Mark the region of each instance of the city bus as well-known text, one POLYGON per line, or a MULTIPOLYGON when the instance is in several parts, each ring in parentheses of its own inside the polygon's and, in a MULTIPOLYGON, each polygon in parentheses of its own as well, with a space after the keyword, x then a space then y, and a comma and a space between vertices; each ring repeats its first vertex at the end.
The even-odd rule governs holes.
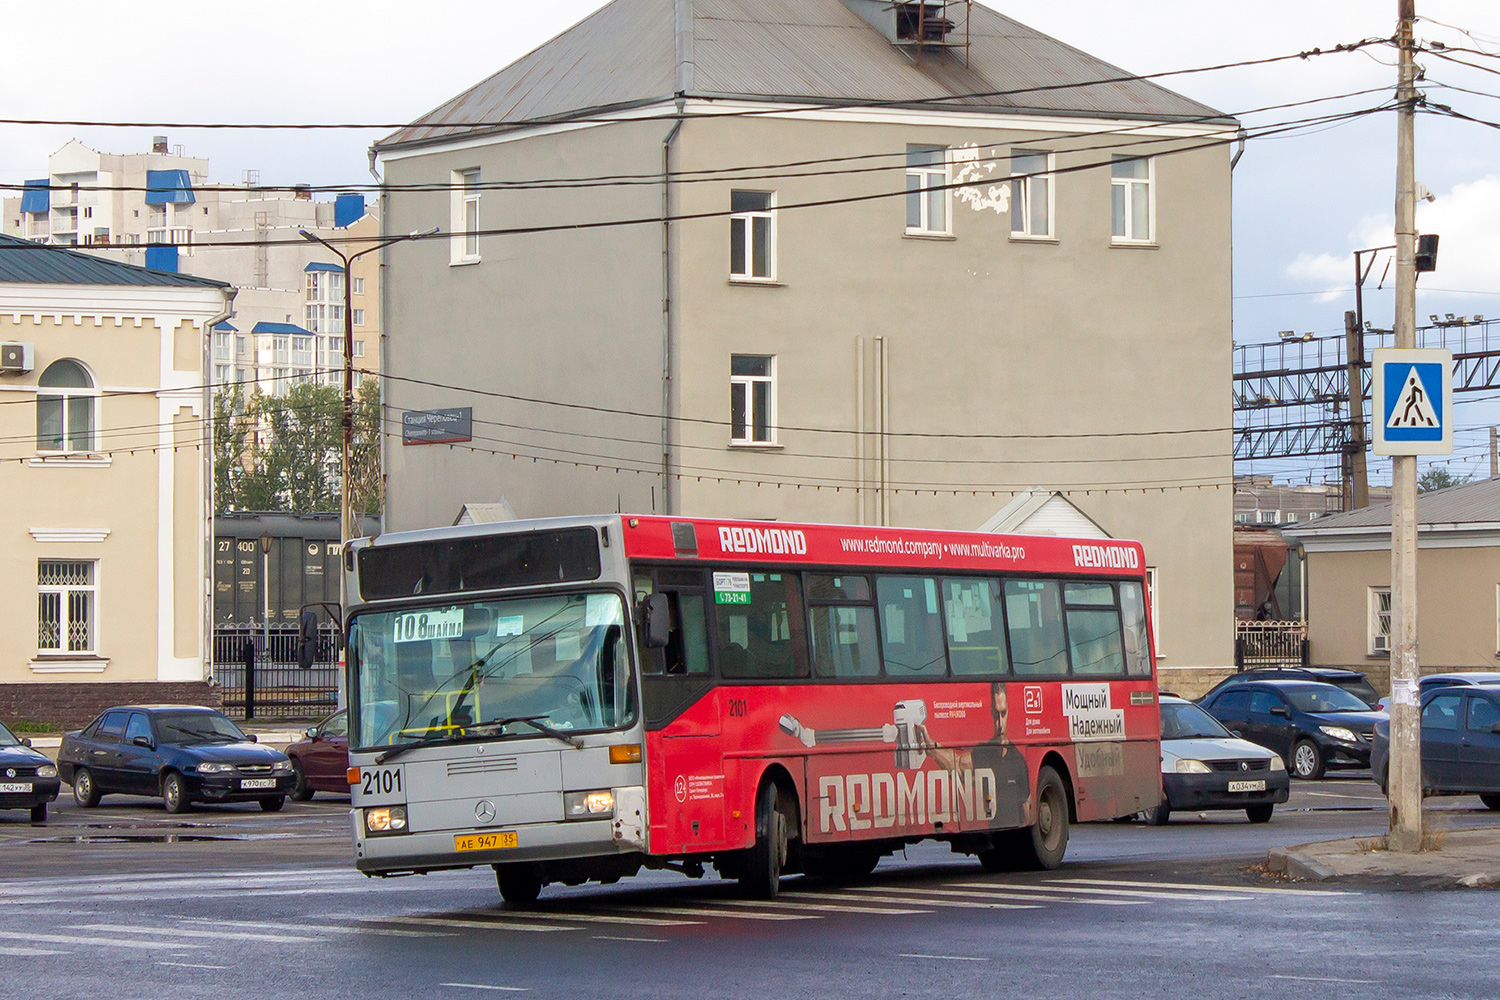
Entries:
POLYGON ((1137 542, 872 527, 613 515, 507 522, 388 534, 354 542, 346 553, 350 772, 356 866, 368 875, 388 876, 491 865, 506 903, 527 906, 548 883, 612 882, 648 867, 737 879, 752 896, 772 897, 786 872, 845 879, 869 875, 882 857, 917 841, 937 838, 991 870, 1055 868, 1064 858, 1070 823, 1131 816, 1160 802, 1159 725, 1144 554, 1137 542))

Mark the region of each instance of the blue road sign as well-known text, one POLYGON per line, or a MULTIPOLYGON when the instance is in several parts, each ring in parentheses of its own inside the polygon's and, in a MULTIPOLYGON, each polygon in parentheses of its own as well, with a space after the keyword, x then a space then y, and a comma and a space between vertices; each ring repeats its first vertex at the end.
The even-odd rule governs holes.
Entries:
POLYGON ((1450 351, 1434 349, 1376 349, 1373 360, 1374 420, 1374 450, 1377 455, 1442 455, 1452 453, 1452 356, 1450 351))

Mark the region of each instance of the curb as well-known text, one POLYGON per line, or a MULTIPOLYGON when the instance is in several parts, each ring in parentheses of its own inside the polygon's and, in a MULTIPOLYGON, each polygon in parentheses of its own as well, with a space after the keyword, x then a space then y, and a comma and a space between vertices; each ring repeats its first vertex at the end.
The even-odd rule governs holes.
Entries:
POLYGON ((1294 848, 1271 848, 1268 853, 1268 867, 1270 871, 1300 880, 1323 881, 1337 877, 1338 873, 1333 869, 1326 866, 1301 853, 1294 848))

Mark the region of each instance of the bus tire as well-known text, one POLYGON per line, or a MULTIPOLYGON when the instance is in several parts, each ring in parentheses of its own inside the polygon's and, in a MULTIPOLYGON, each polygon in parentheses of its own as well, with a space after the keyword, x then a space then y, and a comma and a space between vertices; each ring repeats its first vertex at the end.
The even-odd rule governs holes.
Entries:
POLYGON ((544 884, 540 871, 534 865, 518 864, 494 865, 499 892, 505 903, 516 908, 527 908, 535 903, 544 884))
POLYGON ((1017 832, 1016 842, 1019 849, 1017 860, 1023 868, 1035 870, 1054 870, 1061 864, 1069 837, 1069 809, 1066 789, 1055 769, 1049 765, 1041 768, 1038 775, 1036 795, 1037 823, 1017 832))
POLYGON ((755 898, 768 899, 777 895, 781 873, 788 855, 788 843, 791 836, 790 825, 775 782, 767 779, 757 796, 755 831, 756 837, 754 844, 744 852, 737 875, 739 883, 746 894, 755 898))

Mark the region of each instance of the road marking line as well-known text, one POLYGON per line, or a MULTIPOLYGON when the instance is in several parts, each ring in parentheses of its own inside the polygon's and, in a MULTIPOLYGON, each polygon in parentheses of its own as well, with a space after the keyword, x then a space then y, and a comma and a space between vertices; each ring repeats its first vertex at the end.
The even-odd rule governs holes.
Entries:
POLYGON ((1051 879, 1048 884, 1065 885, 1075 884, 1109 886, 1132 886, 1162 889, 1197 890, 1225 890, 1261 894, 1291 894, 1321 896, 1340 896, 1348 894, 1344 891, 1273 887, 1249 887, 1237 886, 1229 887, 1217 885, 1185 883, 1149 882, 1122 880, 1088 879, 1051 879))
MULTIPOLYGON (((818 898, 858 901, 863 900, 961 908, 974 908, 996 910, 1027 910, 1040 908, 1036 905, 992 902, 982 902, 960 899, 928 899, 917 896, 897 896, 891 895, 867 896, 839 893, 830 893, 818 892, 818 898)), ((936 890, 924 890, 928 893, 939 892, 936 890)), ((913 892, 918 890, 902 890, 913 892)))
POLYGON ((984 957, 941 955, 908 953, 902 953, 898 957, 908 958, 938 960, 982 962, 986 962, 991 959, 984 957))
POLYGON ((20 957, 28 957, 52 955, 71 954, 68 951, 19 947, 0 946, 0 955, 20 957))
MULTIPOLYGON (((745 907, 747 912, 754 912, 750 908, 758 906, 781 909, 798 910, 802 909, 857 913, 907 915, 932 913, 927 909, 901 909, 876 906, 852 906, 841 903, 820 903, 798 900, 767 900, 754 903, 725 900, 703 900, 703 904, 726 908, 724 912, 729 912, 730 907, 745 907)), ((840 897, 828 894, 819 893, 813 898, 822 899, 837 899, 841 898, 864 901, 868 897, 840 897)), ((870 898, 871 902, 885 902, 881 899, 870 898)), ((912 903, 918 900, 894 901, 912 903)))
POLYGON ((66 926, 71 930, 89 930, 128 934, 163 934, 174 937, 226 939, 288 944, 305 944, 317 942, 317 936, 304 934, 297 936, 228 931, 209 931, 180 928, 165 928, 106 923, 89 923, 66 926))
POLYGON ((1384 796, 1368 795, 1352 795, 1336 793, 1316 792, 1307 792, 1306 795, 1313 796, 1328 797, 1361 801, 1378 802, 1385 802, 1384 796))
POLYGON ((148 942, 130 940, 119 940, 77 935, 0 931, 0 938, 15 939, 41 943, 48 943, 116 947, 143 950, 190 949, 199 948, 203 946, 197 943, 168 941, 148 942))
MULTIPOLYGON (((904 889, 903 892, 944 897, 953 896, 986 898, 1028 903, 1073 903, 1104 906, 1123 906, 1146 905, 1151 901, 1144 899, 1120 899, 1079 896, 1029 893, 1022 890, 1011 890, 1000 887, 985 889, 904 889)), ((874 888, 851 887, 857 891, 874 892, 883 891, 874 888)))
POLYGON ((231 967, 217 965, 177 962, 169 961, 159 961, 157 964, 161 966, 207 970, 225 970, 231 967))
POLYGON ((1288 975, 1270 974, 1267 978, 1282 980, 1289 980, 1328 983, 1353 984, 1373 984, 1377 981, 1357 979, 1288 975))
POLYGON ((667 907, 650 906, 642 908, 644 912, 689 916, 730 917, 741 919, 772 921, 813 920, 824 919, 818 916, 809 914, 775 913, 760 913, 748 911, 734 911, 701 907, 667 907))
POLYGON ((601 940, 640 943, 666 943, 666 939, 601 935, 594 935, 592 939, 601 940))
MULTIPOLYGON (((1247 901, 1254 897, 1239 895, 1197 893, 1190 895, 1179 892, 1162 892, 1139 889, 1105 888, 1089 887, 1073 884, 1066 886, 1053 886, 1041 884, 1019 887, 1022 891, 1044 893, 1068 893, 1094 896, 1121 897, 1146 900, 1201 901, 1247 901)), ((984 888, 989 883, 964 883, 967 887, 984 888)), ((1009 887, 1005 887, 999 891, 1009 891, 1009 887)))
MULTIPOLYGON (((434 931, 399 930, 398 929, 345 926, 324 926, 317 929, 317 933, 338 934, 368 934, 401 937, 427 938, 442 937, 453 937, 458 935, 434 931)), ((306 931, 306 927, 297 924, 287 923, 209 919, 194 917, 178 916, 171 918, 183 921, 190 921, 197 924, 267 930, 306 931)))
POLYGON ((379 924, 384 923, 406 924, 471 929, 482 929, 502 931, 541 932, 568 931, 580 931, 582 927, 519 923, 483 920, 465 920, 454 918, 392 917, 356 918, 363 923, 379 924))
POLYGON ((529 988, 493 985, 449 982, 437 984, 443 987, 458 988, 492 991, 519 992, 528 992, 529 988))
POLYGON ((497 911, 490 909, 474 909, 461 912, 471 918, 486 919, 493 915, 498 919, 543 920, 558 920, 605 924, 618 924, 630 926, 645 926, 668 927, 697 922, 674 920, 653 920, 649 916, 633 917, 588 912, 554 911, 541 909, 528 911, 497 911))

